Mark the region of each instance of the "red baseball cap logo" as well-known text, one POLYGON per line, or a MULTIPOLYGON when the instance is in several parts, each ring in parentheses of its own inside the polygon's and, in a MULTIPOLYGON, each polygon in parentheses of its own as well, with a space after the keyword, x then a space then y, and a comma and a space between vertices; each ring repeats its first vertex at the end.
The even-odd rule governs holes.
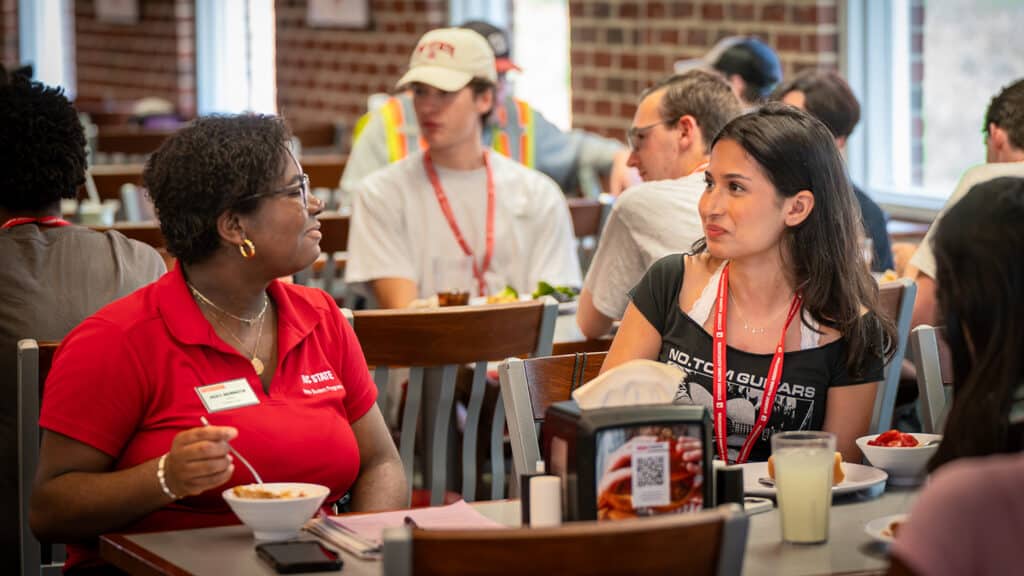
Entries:
POLYGON ((438 52, 447 52, 449 56, 454 58, 455 54, 455 47, 451 44, 440 41, 434 41, 432 42, 426 43, 419 46, 418 49, 421 52, 427 52, 426 57, 432 59, 436 58, 438 52))

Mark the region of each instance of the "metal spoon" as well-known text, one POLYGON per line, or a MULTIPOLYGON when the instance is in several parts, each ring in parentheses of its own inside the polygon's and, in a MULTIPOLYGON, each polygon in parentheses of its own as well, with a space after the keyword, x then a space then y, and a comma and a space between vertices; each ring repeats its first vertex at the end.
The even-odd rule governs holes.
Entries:
POLYGON ((769 487, 775 488, 775 481, 768 477, 759 477, 757 480, 759 484, 769 487))
MULTIPOLYGON (((252 465, 235 449, 229 444, 228 445, 229 451, 242 462, 244 466, 248 469, 258 484, 262 485, 263 481, 252 465)), ((200 419, 204 426, 212 426, 205 417, 201 415, 200 419)))

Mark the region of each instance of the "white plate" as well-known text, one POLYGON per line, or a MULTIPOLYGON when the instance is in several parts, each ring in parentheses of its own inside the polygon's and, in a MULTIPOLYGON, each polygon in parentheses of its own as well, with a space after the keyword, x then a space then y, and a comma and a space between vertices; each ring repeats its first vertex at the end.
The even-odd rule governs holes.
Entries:
MULTIPOLYGON (((577 300, 572 300, 564 302, 558 302, 558 315, 566 315, 575 314, 577 310, 577 300)), ((477 296, 469 299, 468 304, 472 306, 483 305, 487 304, 487 300, 486 297, 477 296)), ((518 301, 522 302, 531 301, 532 299, 529 294, 521 294, 518 301)))
MULTIPOLYGON (((833 494, 844 494, 869 488, 880 483, 884 483, 888 476, 885 471, 865 465, 843 462, 844 480, 832 488, 833 494)), ((754 462, 740 465, 744 472, 744 493, 752 495, 774 497, 776 493, 776 487, 762 485, 757 480, 761 477, 768 477, 767 468, 767 462, 754 462)))
POLYGON ((865 532, 875 540, 884 543, 892 543, 894 539, 890 529, 891 524, 896 521, 905 522, 908 517, 908 514, 897 514, 875 519, 865 525, 865 532))

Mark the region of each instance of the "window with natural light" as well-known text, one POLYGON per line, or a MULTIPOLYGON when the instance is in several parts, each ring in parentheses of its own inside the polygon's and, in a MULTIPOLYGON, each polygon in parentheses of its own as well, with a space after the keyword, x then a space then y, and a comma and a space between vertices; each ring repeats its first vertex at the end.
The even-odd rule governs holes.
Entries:
POLYGON ((846 72, 862 104, 862 122, 850 143, 850 166, 854 180, 863 183, 878 200, 888 205, 935 209, 941 207, 965 169, 985 161, 983 119, 990 99, 1009 83, 1024 76, 1024 36, 1018 30, 1024 19, 1024 3, 1017 0, 896 0, 879 3, 873 0, 850 0, 845 4, 848 35, 846 72))

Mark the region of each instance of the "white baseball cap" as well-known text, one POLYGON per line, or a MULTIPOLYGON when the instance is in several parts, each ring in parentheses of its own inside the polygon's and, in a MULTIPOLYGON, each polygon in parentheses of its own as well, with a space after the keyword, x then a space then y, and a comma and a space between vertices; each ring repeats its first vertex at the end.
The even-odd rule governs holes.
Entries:
POLYGON ((448 92, 457 91, 464 87, 474 78, 483 78, 497 84, 497 77, 494 53, 490 45, 484 37, 472 30, 460 28, 442 28, 427 32, 419 41, 411 56, 408 72, 397 82, 396 87, 400 88, 414 82, 419 82, 448 92))

